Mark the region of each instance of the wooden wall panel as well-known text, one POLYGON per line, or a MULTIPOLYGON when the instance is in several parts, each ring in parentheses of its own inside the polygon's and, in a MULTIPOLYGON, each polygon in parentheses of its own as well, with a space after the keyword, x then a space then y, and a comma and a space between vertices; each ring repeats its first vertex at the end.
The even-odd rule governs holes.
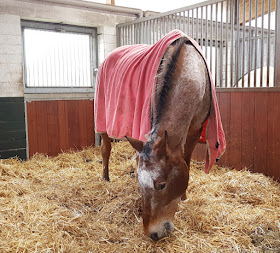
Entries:
POLYGON ((255 117, 255 96, 254 98, 255 93, 254 92, 252 93, 242 93, 242 102, 241 109, 242 107, 241 116, 241 128, 242 126, 241 135, 241 168, 253 169, 254 167, 254 139, 255 117))
POLYGON ((12 157, 17 156, 22 159, 26 159, 26 142, 25 119, 24 114, 25 106, 23 97, 1 97, 0 100, 0 159, 4 159, 12 157))
POLYGON ((268 98, 270 103, 268 105, 268 138, 267 161, 267 173, 268 175, 272 175, 275 179, 279 179, 280 177, 280 173, 279 169, 280 165, 280 136, 279 132, 280 120, 280 93, 269 93, 268 98))
POLYGON ((37 152, 47 154, 51 156, 54 156, 63 151, 66 151, 70 149, 76 149, 80 150, 84 147, 94 145, 95 135, 94 131, 93 108, 93 101, 87 100, 68 100, 62 101, 34 101, 27 104, 28 139, 29 145, 29 156, 31 156, 37 152))
MULTIPOLYGON (((280 91, 260 91, 254 90, 243 92, 220 92, 219 96, 219 106, 227 143, 227 148, 225 153, 218 164, 238 169, 242 169, 246 168, 254 172, 258 172, 270 176, 279 181, 280 179, 280 91)), ((196 148, 193 159, 204 160, 204 152, 202 155, 200 148, 196 148)))
POLYGON ((230 110, 231 123, 229 127, 230 135, 230 145, 231 143, 229 158, 228 163, 232 166, 238 168, 242 167, 241 166, 241 131, 242 127, 241 122, 242 100, 242 93, 240 92, 233 92, 235 93, 231 93, 231 112, 230 110))
POLYGON ((255 95, 255 110, 254 143, 254 172, 261 172, 265 174, 266 175, 268 175, 267 170, 267 143, 268 139, 267 138, 268 130, 267 125, 268 127, 267 121, 268 123, 268 93, 266 92, 256 92, 255 95))
MULTIPOLYGON (((220 95, 220 104, 219 102, 220 108, 220 113, 223 126, 225 134, 226 140, 228 143, 230 140, 230 133, 229 128, 230 130, 231 116, 231 94, 229 93, 219 93, 220 95)), ((217 163, 220 164, 227 164, 230 158, 229 156, 230 152, 230 146, 228 146, 226 151, 222 157, 221 157, 219 162, 217 163)))

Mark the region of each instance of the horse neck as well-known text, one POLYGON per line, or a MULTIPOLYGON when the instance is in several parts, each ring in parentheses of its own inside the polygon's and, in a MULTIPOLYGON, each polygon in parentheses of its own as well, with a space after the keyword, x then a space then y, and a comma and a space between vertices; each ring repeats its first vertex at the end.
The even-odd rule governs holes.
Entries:
POLYGON ((168 136, 168 146, 171 151, 177 153, 182 153, 185 145, 187 136, 190 126, 193 122, 192 121, 196 115, 201 102, 204 96, 205 92, 206 75, 204 61, 200 59, 196 50, 190 45, 183 45, 183 47, 178 58, 175 72, 167 95, 165 100, 164 107, 159 120, 153 126, 154 129, 152 138, 156 140, 157 136, 167 130, 168 136))

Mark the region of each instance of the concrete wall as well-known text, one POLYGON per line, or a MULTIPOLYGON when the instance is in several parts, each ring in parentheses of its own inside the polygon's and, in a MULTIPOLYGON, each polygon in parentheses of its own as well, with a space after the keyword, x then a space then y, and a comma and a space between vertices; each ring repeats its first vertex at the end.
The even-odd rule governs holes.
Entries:
POLYGON ((22 62, 21 19, 29 20, 50 22, 68 24, 89 27, 97 27, 98 35, 98 65, 102 62, 105 56, 116 47, 116 24, 117 24, 129 21, 135 18, 133 15, 129 15, 112 13, 105 13, 85 8, 78 8, 47 3, 22 1, 10 0, 1 0, 0 3, 0 97, 24 97, 22 62))

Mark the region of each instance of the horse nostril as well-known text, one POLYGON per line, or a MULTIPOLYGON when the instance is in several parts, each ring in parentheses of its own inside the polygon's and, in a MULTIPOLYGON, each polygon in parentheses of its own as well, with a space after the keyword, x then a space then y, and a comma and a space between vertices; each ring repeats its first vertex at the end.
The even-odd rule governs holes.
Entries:
POLYGON ((164 227, 167 231, 171 231, 172 229, 172 227, 170 223, 169 222, 165 222, 167 223, 164 223, 164 227))
POLYGON ((155 241, 159 240, 158 234, 155 232, 150 234, 150 238, 155 241))

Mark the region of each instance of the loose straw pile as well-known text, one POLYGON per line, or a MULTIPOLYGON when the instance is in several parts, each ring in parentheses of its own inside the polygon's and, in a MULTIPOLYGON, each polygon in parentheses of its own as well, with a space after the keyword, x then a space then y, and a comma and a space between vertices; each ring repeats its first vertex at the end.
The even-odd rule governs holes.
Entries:
POLYGON ((0 252, 161 252, 280 252, 280 185, 272 180, 260 174, 253 174, 247 171, 237 171, 219 167, 214 167, 208 176, 203 172, 203 164, 192 162, 189 185, 186 201, 180 203, 178 211, 175 216, 175 231, 170 237, 154 242, 143 234, 140 210, 141 203, 140 198, 139 185, 135 177, 131 177, 131 167, 136 165, 131 159, 135 153, 126 141, 114 144, 110 164, 110 172, 111 182, 105 182, 102 178, 102 170, 100 149, 96 147, 78 152, 65 153, 53 158, 47 157, 39 154, 24 162, 16 159, 0 160, 0 252))

